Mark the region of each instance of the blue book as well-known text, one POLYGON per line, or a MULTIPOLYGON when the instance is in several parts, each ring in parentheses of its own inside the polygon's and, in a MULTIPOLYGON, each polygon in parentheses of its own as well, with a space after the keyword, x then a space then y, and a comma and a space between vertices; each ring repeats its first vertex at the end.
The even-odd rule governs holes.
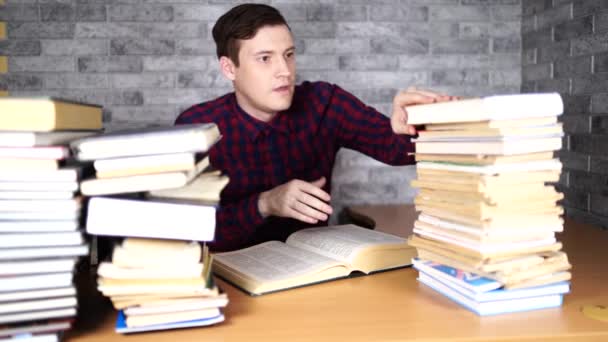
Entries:
POLYGON ((503 286, 503 284, 495 280, 478 275, 474 273, 462 271, 462 270, 428 260, 424 260, 417 258, 412 259, 413 267, 420 271, 430 275, 435 278, 441 280, 445 283, 447 282, 452 283, 473 293, 481 293, 497 289, 503 286))
POLYGON ((218 323, 223 322, 225 318, 223 314, 213 317, 208 318, 185 321, 151 325, 135 327, 128 327, 126 324, 126 317, 123 310, 119 310, 115 330, 118 333, 133 333, 150 331, 165 330, 193 327, 206 326, 218 323))
POLYGON ((440 293, 469 310, 481 316, 527 311, 541 309, 560 307, 563 301, 563 294, 554 294, 520 298, 513 299, 478 302, 465 296, 446 285, 427 275, 422 272, 417 280, 440 293))

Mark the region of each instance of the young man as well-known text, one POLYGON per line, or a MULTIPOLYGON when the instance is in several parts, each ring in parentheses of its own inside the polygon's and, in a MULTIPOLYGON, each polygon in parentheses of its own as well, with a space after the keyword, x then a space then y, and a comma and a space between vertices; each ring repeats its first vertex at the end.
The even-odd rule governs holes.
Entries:
POLYGON ((284 239, 295 230, 324 223, 332 212, 329 195, 331 174, 336 154, 341 147, 354 149, 385 163, 393 165, 413 164, 415 159, 407 153, 415 151, 409 135, 415 134, 414 127, 407 125, 406 105, 450 100, 450 97, 411 88, 396 95, 393 101, 393 112, 390 120, 338 86, 323 82, 295 84, 295 48, 290 28, 282 16, 275 8, 260 4, 244 4, 235 7, 219 18, 212 31, 216 43, 221 73, 233 83, 234 91, 214 100, 196 105, 183 112, 176 120, 176 124, 215 122, 224 136, 210 151, 211 164, 228 175, 231 181, 223 191, 216 217, 216 240, 210 245, 214 251, 234 250, 272 239, 284 239))

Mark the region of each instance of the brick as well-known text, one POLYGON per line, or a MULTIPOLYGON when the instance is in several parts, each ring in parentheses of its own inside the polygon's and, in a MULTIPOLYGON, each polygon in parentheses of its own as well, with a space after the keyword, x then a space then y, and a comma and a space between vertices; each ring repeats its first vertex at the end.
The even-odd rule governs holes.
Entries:
POLYGON ((516 53, 521 51, 521 41, 519 37, 515 37, 511 38, 492 38, 492 53, 516 53))
POLYGON ((371 52, 371 44, 369 38, 352 38, 350 39, 305 39, 304 42, 305 50, 306 54, 365 54, 371 52))
POLYGON ((106 6, 102 4, 101 5, 97 4, 87 4, 83 5, 76 5, 76 17, 79 22, 84 22, 106 21, 107 17, 106 6))
POLYGON ((399 6, 389 5, 378 5, 370 9, 370 20, 375 21, 396 21, 401 22, 406 21, 410 22, 417 21, 428 21, 429 13, 428 7, 399 6))
POLYGON ((605 75, 597 74, 592 75, 583 75, 572 79, 573 84, 572 91, 575 94, 591 94, 605 92, 608 87, 608 78, 605 77, 605 75))
POLYGON ((591 119, 591 133, 594 134, 599 134, 608 135, 608 116, 592 116, 591 119))
POLYGON ((395 88, 373 88, 371 89, 351 89, 352 94, 357 97, 365 103, 392 103, 393 99, 399 90, 395 88))
POLYGON ((603 11, 605 12, 597 13, 595 16, 595 33, 603 33, 607 31, 608 31, 608 11, 603 11))
POLYGON ((140 4, 138 5, 114 5, 108 7, 108 19, 111 21, 127 21, 160 22, 165 22, 173 20, 173 6, 140 4))
POLYGON ((124 88, 134 88, 138 89, 145 88, 174 88, 176 84, 176 75, 173 73, 144 73, 142 74, 115 74, 109 75, 110 86, 115 89, 124 88))
POLYGON ((599 54, 595 56, 594 57, 594 64, 593 69, 595 73, 608 71, 608 53, 602 53, 604 54, 599 54))
POLYGON ((539 80, 535 81, 536 83, 536 91, 541 92, 557 92, 562 94, 570 92, 570 79, 547 79, 545 80, 539 80))
POLYGON ((555 41, 562 41, 569 40, 573 38, 579 37, 591 34, 593 30, 593 16, 586 16, 556 25, 554 29, 554 35, 555 41))
POLYGON ((40 4, 40 15, 42 21, 51 21, 58 22, 73 21, 75 18, 75 9, 72 4, 62 3, 51 3, 47 4, 40 4))
POLYGON ((500 70, 490 70, 490 84, 496 86, 496 85, 503 86, 509 85, 510 86, 519 86, 521 83, 521 69, 517 68, 512 69, 500 70))
POLYGON ((563 205, 570 208, 575 208, 581 210, 588 210, 589 196, 587 192, 579 190, 573 189, 568 189, 564 194, 563 205))
POLYGON ((570 134, 586 134, 590 133, 590 117, 583 115, 566 115, 561 118, 563 125, 563 129, 565 133, 570 134))
POLYGON ((176 54, 181 55, 216 55, 216 46, 213 40, 209 39, 180 39, 175 41, 176 47, 176 54))
POLYGON ((595 35, 593 36, 587 36, 576 38, 571 40, 572 50, 573 55, 580 55, 593 54, 600 53, 608 51, 608 35, 595 35))
POLYGON ((39 17, 38 5, 33 4, 29 4, 14 4, 2 6, 0 9, 0 21, 38 21, 39 17))
POLYGON ((605 146, 608 146, 608 135, 590 135, 572 135, 570 138, 570 150, 582 153, 593 155, 597 155, 601 156, 605 155, 605 146))
POLYGON ((93 56, 89 57, 82 57, 78 58, 78 71, 85 73, 97 73, 120 72, 141 72, 143 69, 143 63, 141 57, 129 56, 93 56))
MULTIPOLYGON (((277 3, 275 7, 279 10, 286 20, 289 23, 297 21, 306 21, 307 17, 311 15, 311 11, 310 7, 303 3, 277 3)), ((326 11, 331 12, 324 15, 331 18, 333 15, 333 7, 329 6, 325 6, 326 11)), ((310 19, 313 20, 329 20, 327 19, 322 19, 310 19)), ((313 6, 321 7, 321 5, 314 4, 313 6)), ((322 13, 318 13, 319 15, 323 15, 322 13)), ((321 12, 321 10, 318 11, 321 12)))
POLYGON ((596 0, 577 0, 573 2, 573 13, 574 17, 577 17, 597 13, 601 12, 604 10, 608 9, 608 3, 603 0, 600 1, 596 0))
POLYGON ((521 3, 520 0, 463 0, 460 2, 464 5, 518 5, 521 3))
POLYGON ((404 25, 400 23, 382 22, 367 22, 361 23, 341 22, 337 22, 336 35, 339 37, 374 37, 378 36, 387 37, 399 37, 403 29, 404 25))
POLYGON ((543 80, 551 78, 551 63, 545 63, 541 64, 535 64, 527 65, 522 68, 522 81, 532 81, 543 80))
POLYGON ((608 94, 606 93, 596 93, 598 94, 593 94, 591 97, 591 112, 594 113, 608 113, 608 94))
POLYGON ((565 22, 571 19, 572 4, 566 4, 556 7, 552 8, 537 14, 537 28, 540 29, 561 23, 565 22))
POLYGON ((95 55, 107 55, 108 53, 107 41, 95 39, 77 39, 73 40, 59 39, 55 39, 51 40, 42 40, 41 42, 43 55, 61 55, 72 56, 95 55))
POLYGON ((589 170, 589 161, 590 159, 588 155, 584 154, 561 150, 559 153, 559 158, 562 163, 564 168, 572 170, 587 171, 589 170))
POLYGON ((294 36, 301 38, 330 38, 336 36, 336 26, 334 23, 326 22, 295 22, 290 24, 294 36))
POLYGON ((330 55, 297 55, 296 60, 297 70, 334 70, 338 69, 338 56, 330 55))
POLYGON ((59 74, 47 74, 43 76, 44 80, 45 89, 89 89, 108 88, 108 76, 100 74, 86 74, 64 73, 59 74))
POLYGON ((590 212, 571 208, 566 208, 566 216, 576 221, 602 228, 603 227, 604 229, 608 227, 608 217, 605 217, 592 214, 590 212))
POLYGON ((511 38, 515 38, 520 39, 520 32, 521 24, 518 22, 485 23, 468 22, 462 22, 458 24, 460 28, 459 37, 462 38, 486 38, 490 37, 511 38))
POLYGON ((537 23, 536 22, 536 16, 532 16, 528 17, 523 17, 522 19, 521 32, 524 33, 530 33, 536 30, 537 23))
POLYGON ((143 94, 144 104, 149 105, 188 104, 193 105, 225 94, 225 90, 221 89, 213 88, 202 89, 144 89, 143 94))
POLYGON ((41 45, 40 41, 36 40, 0 40, 0 55, 17 56, 35 56, 41 54, 41 45))
POLYGON ((199 71, 191 72, 179 72, 177 82, 179 88, 215 88, 230 89, 232 83, 223 76, 219 70, 209 70, 203 72, 199 71))
POLYGON ((595 156, 594 158, 590 158, 590 168, 591 172, 606 175, 608 175, 608 158, 601 156, 595 156))
POLYGON ((554 78, 565 78, 569 77, 582 75, 586 75, 591 73, 591 56, 579 56, 581 57, 569 58, 564 58, 556 60, 554 64, 554 78))
POLYGON ((215 21, 223 14, 229 10, 232 6, 227 5, 189 4, 173 4, 173 21, 177 22, 190 21, 215 21))
POLYGON ((571 189, 582 190, 588 192, 593 188, 594 180, 594 175, 584 171, 569 170, 569 186, 571 189))
POLYGON ((75 58, 70 56, 63 57, 45 56, 38 56, 34 57, 26 56, 20 56, 18 57, 11 57, 9 60, 9 68, 10 72, 68 72, 76 70, 76 65, 75 58))
POLYGON ((353 56, 339 56, 339 69, 342 70, 397 70, 399 61, 398 56, 390 55, 357 55, 353 56))
POLYGON ((146 39, 122 38, 120 39, 112 39, 110 42, 110 51, 112 55, 172 55, 175 51, 175 43, 173 40, 165 39, 154 39, 148 38, 146 39))
POLYGON ((492 19, 496 21, 516 21, 521 22, 522 18, 522 9, 517 0, 517 4, 511 5, 499 6, 494 6, 490 7, 491 15, 492 19))
POLYGON ((46 23, 34 22, 8 22, 8 38, 33 38, 37 39, 48 38, 70 38, 74 37, 75 27, 75 23, 45 22, 46 23))
POLYGON ((432 42, 432 46, 431 50, 433 54, 446 54, 450 53, 461 54, 480 54, 489 52, 489 41, 486 39, 471 39, 467 40, 459 39, 461 40, 447 39, 437 39, 432 42))
POLYGON ((544 44, 539 44, 537 51, 537 62, 541 63, 553 61, 557 59, 562 58, 565 56, 570 56, 570 45, 568 41, 563 41, 554 43, 548 42, 544 44))
POLYGON ((547 28, 528 33, 522 34, 522 40, 523 48, 532 48, 553 42, 552 41, 552 27, 547 28))
POLYGON ((590 210, 592 214, 599 215, 603 216, 604 228, 608 222, 608 197, 605 192, 607 189, 606 183, 603 183, 601 188, 604 193, 590 193, 590 210))
POLYGON ((535 64, 537 63, 537 48, 532 48, 528 49, 524 49, 522 52, 522 65, 526 65, 535 64))
POLYGON ((175 105, 146 105, 142 106, 112 106, 112 121, 117 122, 124 122, 135 125, 142 126, 148 124, 161 125, 165 125, 169 126, 172 125, 177 116, 178 111, 175 105))
POLYGON ((201 23, 186 22, 182 23, 164 23, 160 24, 148 23, 129 23, 116 22, 112 23, 76 23, 76 37, 81 38, 132 38, 136 37, 167 38, 173 39, 180 38, 203 38, 207 36, 207 23, 201 23))
MULTIPOLYGON (((361 5, 351 4, 348 6, 338 6, 334 7, 334 21, 364 21, 368 19, 368 9, 366 5, 361 5)), ((373 11, 370 11, 370 16, 372 12, 373 14, 373 11)), ((374 12, 377 9, 374 7, 374 12)))
POLYGON ((547 8, 551 7, 551 1, 543 0, 526 0, 522 2, 522 14, 525 16, 533 15, 539 13, 543 12, 547 8))
POLYGON ((147 71, 195 71, 208 70, 212 67, 216 67, 217 58, 209 56, 161 56, 157 57, 151 56, 143 57, 143 68, 147 71))
POLYGON ((425 39, 410 39, 390 37, 377 37, 370 40, 371 50, 379 54, 405 53, 406 54, 425 54, 429 52, 429 41, 425 39))
POLYGON ((0 89, 7 89, 12 91, 17 90, 41 90, 43 85, 43 79, 38 75, 28 74, 12 73, 10 74, 0 76, 0 89))
POLYGON ((499 68, 516 68, 520 69, 521 64, 519 54, 468 55, 462 54, 450 54, 446 55, 435 55, 431 56, 425 55, 410 55, 400 56, 400 68, 405 69, 417 69, 421 68, 428 69, 442 69, 467 68, 488 68, 492 69, 499 68))
POLYGON ((537 92, 536 88, 536 82, 534 81, 522 81, 521 90, 522 93, 535 93, 537 92))
POLYGON ((70 99, 75 101, 106 106, 115 105, 128 105, 132 106, 137 105, 141 105, 143 101, 142 96, 140 91, 125 90, 127 91, 108 89, 96 89, 92 91, 89 89, 52 89, 48 90, 45 90, 44 93, 38 93, 34 94, 21 92, 22 95, 31 96, 35 95, 40 96, 44 95, 70 99))
POLYGON ((485 85, 489 84, 489 75, 488 71, 485 71, 466 69, 460 70, 439 70, 431 72, 431 85, 446 85, 450 84, 455 85, 485 85))
POLYGON ((429 17, 431 21, 490 21, 490 14, 489 7, 485 6, 439 6, 437 7, 431 7, 430 10, 429 17))
POLYGON ((401 88, 410 85, 422 85, 427 84, 428 76, 426 72, 422 71, 406 71, 402 72, 386 71, 376 71, 372 72, 360 71, 341 72, 337 71, 320 72, 314 71, 302 71, 300 75, 302 79, 313 80, 324 80, 341 85, 347 85, 353 88, 401 88))
POLYGON ((585 114, 590 113, 591 103, 591 97, 583 95, 562 95, 562 98, 564 106, 564 113, 569 115, 574 114, 585 114))

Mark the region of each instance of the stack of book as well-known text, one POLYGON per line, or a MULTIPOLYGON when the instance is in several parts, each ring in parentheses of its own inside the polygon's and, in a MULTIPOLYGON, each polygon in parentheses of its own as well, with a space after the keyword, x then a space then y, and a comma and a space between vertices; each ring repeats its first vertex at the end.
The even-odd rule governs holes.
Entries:
POLYGON ((70 144, 78 160, 92 161, 97 175, 81 182, 81 192, 90 197, 87 209, 86 230, 90 234, 125 238, 120 245, 114 247, 111 261, 100 263, 98 270, 98 289, 112 300, 119 313, 116 332, 126 333, 209 325, 223 321, 224 317, 220 309, 227 304, 227 298, 220 294, 210 278, 210 261, 208 253, 202 253, 199 241, 209 241, 214 239, 216 206, 219 199, 219 193, 228 182, 228 178, 210 169, 207 151, 220 137, 216 124, 200 124, 185 126, 145 128, 111 133, 77 140, 70 144))
POLYGON ((70 153, 67 144, 74 139, 96 134, 101 127, 102 107, 75 103, 51 98, 1 98, 0 103, 0 279, 0 338, 29 335, 48 340, 56 340, 58 334, 70 327, 77 308, 76 289, 72 280, 78 258, 88 254, 88 246, 83 239, 80 222, 82 199, 77 195, 81 166, 74 164, 70 165, 70 153))
POLYGON ((98 269, 98 288, 102 293, 110 298, 119 315, 116 327, 117 332, 124 333, 210 325, 223 321, 224 317, 220 309, 226 306, 228 302, 227 296, 220 293, 211 276, 211 258, 206 248, 201 248, 199 243, 182 241, 135 238, 126 238, 113 250, 111 262, 102 262, 98 269))
POLYGON ((408 243, 418 249, 418 259, 414 260, 414 266, 420 271, 419 281, 481 315, 561 306, 564 293, 569 292, 570 264, 554 234, 563 230, 562 209, 558 203, 563 197, 551 184, 558 181, 562 164, 553 156, 553 152, 560 149, 563 135, 561 124, 556 120, 564 108, 559 94, 522 94, 491 97, 408 107, 409 123, 424 126, 416 140, 417 178, 411 184, 420 189, 415 199, 416 209, 421 212, 408 243))

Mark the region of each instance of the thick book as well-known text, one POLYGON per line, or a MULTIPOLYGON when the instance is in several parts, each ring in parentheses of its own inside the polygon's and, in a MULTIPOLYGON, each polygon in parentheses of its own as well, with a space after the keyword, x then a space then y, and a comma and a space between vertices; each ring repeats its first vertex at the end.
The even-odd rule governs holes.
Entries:
POLYGON ((14 248, 35 247, 58 246, 81 245, 83 241, 82 233, 78 230, 73 232, 42 232, 18 233, 2 234, 2 238, 0 240, 0 248, 14 248))
POLYGON ((563 301, 563 294, 549 294, 531 297, 518 298, 501 300, 485 301, 476 301, 462 294, 441 282, 421 272, 418 278, 419 281, 434 290, 442 294, 453 301, 481 316, 492 315, 507 313, 527 311, 541 309, 560 307, 563 301))
POLYGON ((544 117, 529 117, 514 119, 508 119, 466 122, 444 123, 436 123, 425 125, 425 131, 468 130, 493 130, 510 129, 523 127, 542 126, 554 125, 558 123, 558 116, 546 116, 544 117))
POLYGON ((80 139, 71 142, 70 146, 75 153, 75 157, 80 160, 91 160, 135 156, 191 152, 205 152, 221 137, 217 125, 210 123, 205 124, 181 125, 177 126, 146 128, 122 131, 117 131, 97 136, 80 139))
POLYGON ((37 131, 41 132, 61 130, 97 130, 102 128, 102 107, 90 104, 78 103, 56 98, 44 97, 4 97, 0 99, 0 125, 4 130, 25 131, 37 131))
POLYGON ((26 259, 47 258, 70 257, 84 256, 88 254, 89 250, 87 243, 82 245, 66 246, 51 247, 9 248, 4 248, 0 249, 0 260, 19 260, 26 259))
POLYGON ((3 293, 0 293, 0 303, 5 302, 12 302, 24 300, 42 299, 73 296, 74 298, 76 295, 76 290, 74 286, 70 286, 66 287, 54 288, 39 290, 19 291, 3 293))
POLYGON ((79 222, 75 220, 41 221, 16 221, 0 221, 0 233, 17 233, 40 232, 69 232, 77 230, 79 227, 79 222))
POLYGON ((452 267, 428 260, 422 260, 416 257, 412 262, 412 266, 419 271, 427 274, 446 283, 453 284, 465 289, 473 295, 479 293, 495 290, 500 288, 504 285, 494 279, 486 278, 477 274, 452 267))
POLYGON ((36 334, 56 332, 63 331, 68 329, 72 326, 72 322, 68 319, 69 320, 41 320, 36 322, 22 323, 6 324, 0 327, 0 337, 4 337, 20 335, 31 334, 36 334))
POLYGON ((416 250, 408 246, 405 239, 393 235, 352 225, 335 226, 304 229, 291 234, 285 243, 278 241, 270 241, 237 251, 215 254, 213 266, 214 273, 254 296, 349 276, 352 272, 357 271, 367 274, 374 272, 412 265, 410 260, 415 256, 416 250))
POLYGON ((0 169, 0 181, 7 182, 11 181, 18 182, 72 182, 77 181, 80 177, 81 172, 80 168, 70 167, 51 170, 39 170, 34 168, 27 170, 8 170, 0 169))
POLYGON ((69 272, 53 273, 7 277, 3 278, 0 284, 0 293, 7 292, 33 290, 54 288, 72 286, 73 272, 69 272))
POLYGON ((211 206, 187 203, 169 203, 157 201, 136 200, 100 197, 94 197, 89 200, 86 229, 89 234, 102 235, 136 237, 204 241, 212 241, 215 233, 215 222, 216 208, 211 206))
POLYGON ((423 141, 415 140, 416 146, 416 153, 437 154, 477 154, 500 155, 512 155, 559 150, 562 146, 562 136, 556 136, 550 137, 523 139, 494 140, 472 141, 468 140, 462 141, 423 141))
POLYGON ((68 307, 70 308, 48 309, 50 310, 33 311, 5 314, 0 314, 0 324, 9 323, 20 322, 33 321, 45 319, 59 318, 63 318, 72 317, 76 315, 76 307, 68 307))
POLYGON ((69 272, 73 270, 76 263, 76 258, 52 258, 50 259, 17 260, 12 260, 0 261, 0 276, 10 276, 30 274, 37 274, 59 272, 69 272))
POLYGON ((68 148, 63 146, 44 146, 40 147, 0 147, 0 158, 12 158, 35 159, 56 160, 60 160, 65 158, 69 156, 70 152, 68 148))
POLYGON ((97 134, 99 132, 93 131, 56 131, 50 132, 18 131, 0 131, 0 146, 11 147, 28 147, 43 146, 66 145, 73 140, 97 134))
POLYGON ((168 323, 155 324, 133 327, 127 326, 127 319, 123 311, 119 311, 117 321, 115 327, 116 332, 125 334, 150 331, 167 330, 182 328, 197 327, 213 325, 224 321, 224 315, 220 312, 217 316, 199 319, 176 321, 168 323))
POLYGON ((124 309, 125 313, 130 316, 153 314, 158 314, 175 312, 196 310, 214 308, 225 307, 228 303, 228 298, 226 294, 222 294, 212 297, 192 297, 180 299, 163 300, 157 301, 152 301, 131 306, 124 309))
POLYGON ((543 161, 553 159, 554 152, 551 151, 547 152, 542 152, 514 155, 482 155, 478 154, 472 155, 448 154, 430 154, 416 153, 415 158, 417 162, 427 162, 444 163, 457 164, 467 166, 501 165, 506 164, 511 164, 535 161, 543 161))
POLYGON ((79 187, 78 181, 0 181, 0 191, 68 191, 75 192, 79 187))
POLYGON ((76 307, 77 303, 76 296, 68 296, 66 297, 55 298, 47 299, 42 299, 26 300, 9 303, 3 303, 0 307, 0 315, 4 314, 25 312, 30 311, 47 310, 52 309, 76 307))
POLYGON ((520 94, 489 96, 488 97, 412 106, 407 108, 409 124, 417 125, 439 123, 446 123, 480 121, 516 119, 557 116, 563 113, 563 104, 559 93, 538 93, 536 94, 520 94))
POLYGON ((552 124, 554 125, 526 127, 510 128, 488 129, 473 129, 451 130, 424 130, 418 131, 418 138, 415 140, 419 142, 426 141, 461 141, 465 139, 474 140, 486 140, 490 138, 499 138, 503 139, 512 138, 536 138, 563 134, 562 124, 552 124))
POLYGON ((36 159, 14 158, 6 158, 0 157, 0 169, 7 171, 28 171, 33 169, 43 171, 55 170, 59 168, 59 161, 54 159, 36 159))
POLYGON ((189 183, 184 186, 177 188, 148 191, 148 195, 150 198, 171 199, 178 199, 198 201, 213 204, 219 203, 220 199, 220 194, 223 189, 229 182, 229 176, 223 175, 217 169, 216 171, 204 172, 202 173, 189 183))
POLYGON ((131 176, 141 174, 146 174, 172 172, 189 170, 194 168, 197 162, 195 153, 189 152, 187 153, 182 153, 162 154, 143 156, 127 157, 95 160, 94 165, 97 178, 107 178, 131 176))
POLYGON ((111 260, 113 265, 117 267, 129 268, 158 267, 163 268, 176 265, 199 265, 203 260, 203 252, 199 242, 174 240, 128 237, 113 248, 111 260))

